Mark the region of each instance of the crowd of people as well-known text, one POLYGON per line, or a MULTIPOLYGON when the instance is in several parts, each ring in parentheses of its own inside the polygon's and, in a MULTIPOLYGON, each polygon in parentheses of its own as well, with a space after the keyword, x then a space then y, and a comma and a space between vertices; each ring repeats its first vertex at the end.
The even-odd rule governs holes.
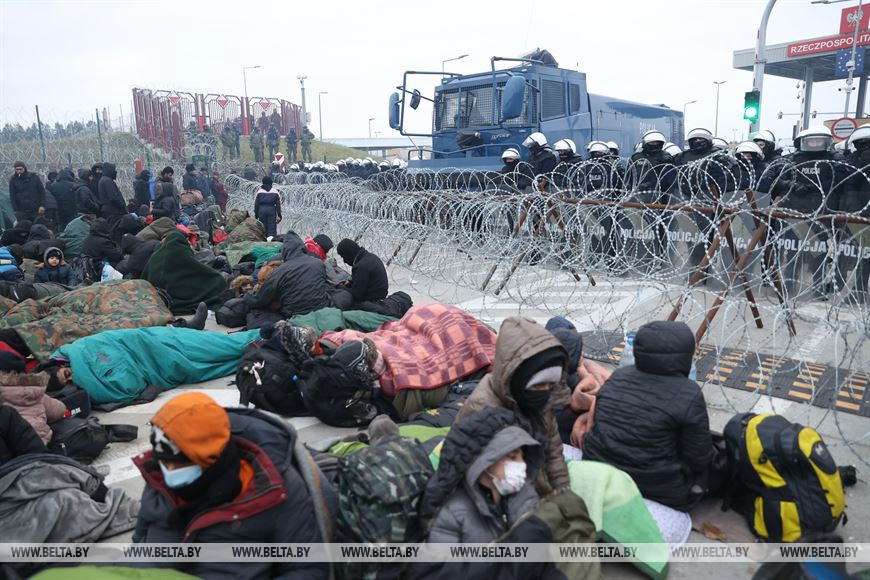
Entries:
MULTIPOLYGON (((84 396, 96 404, 133 404, 185 383, 235 374, 242 402, 282 415, 312 415, 331 425, 359 427, 363 431, 317 452, 301 445, 291 425, 252 408, 223 408, 205 394, 192 391, 172 398, 150 419, 149 450, 133 460, 146 484, 139 502, 106 516, 102 530, 133 530, 133 542, 317 543, 334 541, 519 542, 594 542, 598 533, 569 463, 595 461, 630 477, 633 493, 671 509, 688 513, 704 498, 725 494, 729 478, 711 432, 703 391, 690 375, 697 345, 690 329, 682 322, 653 321, 638 328, 633 345, 634 363, 611 371, 583 356, 583 335, 566 318, 554 317, 544 326, 523 317, 507 317, 497 332, 457 306, 413 303, 405 292, 392 292, 384 261, 351 238, 334 241, 322 232, 279 231, 285 204, 272 176, 264 177, 247 210, 226 211, 226 195, 218 175, 188 164, 178 189, 171 166, 154 179, 144 170, 133 185, 134 199, 123 198, 112 163, 59 173, 48 185, 18 162, 10 186, 17 223, 0 237, 0 372, 0 478, 64 448, 51 443, 73 417, 65 401, 84 396), (361 500, 349 482, 362 480, 386 492, 361 500), (222 325, 246 330, 233 334, 204 330, 209 309, 222 325), (408 503, 385 519, 382 507, 389 501, 408 503), (36 396, 22 399, 22 388, 36 396)), ((575 179, 565 168, 579 161, 573 142, 564 139, 551 148, 537 132, 528 138, 529 163, 515 150, 505 151, 503 174, 514 177, 516 187, 545 189, 556 179, 575 179)), ((597 578, 601 569, 590 563, 567 571, 555 563, 451 562, 416 562, 404 572, 415 578, 444 578, 458 574, 512 578, 597 578)), ((632 161, 643 159, 655 168, 656 183, 644 188, 665 196, 663 167, 726 155, 707 131, 691 131, 688 150, 672 153, 660 132, 647 133, 632 161)), ((197 576, 329 578, 329 563, 259 562, 173 564, 197 576)), ((590 142, 582 182, 602 189, 620 163, 614 143, 590 142)), ((764 132, 736 149, 737 157, 759 168, 778 159, 772 136, 764 132)), ((830 157, 831 135, 810 131, 797 137, 798 152, 785 164, 830 157)), ((365 177, 402 167, 364 162, 338 162, 336 170, 365 177)), ((3 541, 48 541, 22 525, 4 526, 3 541)), ((853 164, 870 154, 870 128, 850 139, 853 164)), ((120 499, 103 492, 73 496, 82 507, 120 499)), ((868 197, 847 187, 852 211, 867 211, 868 197)), ((811 190, 795 180, 787 195, 803 200, 811 190)), ((51 462, 49 468, 69 470, 76 464, 51 462)), ((77 541, 59 534, 50 541, 77 541)))

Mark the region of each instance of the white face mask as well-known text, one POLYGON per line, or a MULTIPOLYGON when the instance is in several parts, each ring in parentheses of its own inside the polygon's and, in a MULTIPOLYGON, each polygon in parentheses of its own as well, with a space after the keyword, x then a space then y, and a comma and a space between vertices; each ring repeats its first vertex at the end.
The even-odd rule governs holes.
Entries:
POLYGON ((527 473, 527 467, 525 462, 509 460, 504 463, 504 478, 498 478, 490 474, 492 477, 493 484, 500 495, 507 496, 516 493, 522 489, 526 483, 527 473))

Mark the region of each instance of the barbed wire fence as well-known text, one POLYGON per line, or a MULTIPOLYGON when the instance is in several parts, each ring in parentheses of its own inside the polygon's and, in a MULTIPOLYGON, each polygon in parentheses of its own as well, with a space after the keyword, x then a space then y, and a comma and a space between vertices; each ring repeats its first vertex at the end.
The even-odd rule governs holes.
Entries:
MULTIPOLYGON (((778 161, 761 171, 728 155, 681 167, 587 161, 550 175, 541 191, 530 191, 520 171, 508 175, 456 169, 427 173, 388 171, 367 180, 345 178, 342 174, 294 174, 282 177, 284 228, 303 234, 326 233, 335 239, 354 238, 388 262, 412 273, 407 282, 432 299, 461 304, 483 319, 495 323, 507 315, 505 303, 522 312, 565 316, 601 339, 606 357, 615 362, 621 337, 652 319, 684 320, 697 334, 699 379, 720 384, 725 405, 735 412, 747 411, 761 394, 807 403, 805 423, 821 423, 831 414, 847 446, 868 442, 870 431, 840 428, 846 414, 870 416, 866 371, 870 365, 868 278, 870 274, 870 203, 870 179, 865 172, 840 161, 819 161, 797 166, 778 161), (737 367, 750 369, 737 378, 733 373, 737 367)), ((226 180, 230 207, 251 211, 259 184, 231 175, 226 180)))

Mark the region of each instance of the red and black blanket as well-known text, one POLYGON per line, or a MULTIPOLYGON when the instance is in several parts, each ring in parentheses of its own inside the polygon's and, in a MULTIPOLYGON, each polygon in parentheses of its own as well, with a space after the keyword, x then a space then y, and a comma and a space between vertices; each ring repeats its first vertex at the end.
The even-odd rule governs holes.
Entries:
POLYGON ((433 389, 453 383, 482 369, 489 369, 494 359, 496 333, 480 321, 460 308, 451 305, 435 303, 413 306, 400 320, 383 323, 376 332, 367 333, 351 330, 324 333, 320 339, 339 345, 347 341, 368 338, 372 340, 384 357, 387 369, 380 377, 380 385, 385 394, 393 397, 400 389, 433 389))

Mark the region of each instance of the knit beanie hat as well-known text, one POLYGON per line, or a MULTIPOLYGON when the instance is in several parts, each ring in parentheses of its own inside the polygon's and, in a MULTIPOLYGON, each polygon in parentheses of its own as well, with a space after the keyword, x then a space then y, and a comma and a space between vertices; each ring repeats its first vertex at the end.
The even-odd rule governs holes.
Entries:
POLYGON ((314 242, 318 244, 326 254, 334 247, 332 240, 325 234, 319 234, 313 237, 314 242))
POLYGON ((230 423, 228 413, 209 396, 198 392, 188 392, 173 398, 158 411, 151 420, 152 427, 151 442, 156 459, 177 460, 187 460, 206 469, 215 463, 230 440, 230 423))

